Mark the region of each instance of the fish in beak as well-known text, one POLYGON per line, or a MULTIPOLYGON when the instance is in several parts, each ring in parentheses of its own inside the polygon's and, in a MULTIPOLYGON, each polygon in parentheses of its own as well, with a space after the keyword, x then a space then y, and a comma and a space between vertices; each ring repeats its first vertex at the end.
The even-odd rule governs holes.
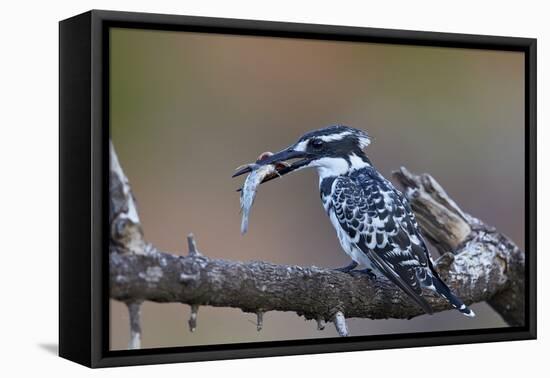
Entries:
POLYGON ((298 162, 290 164, 285 161, 288 160, 298 158, 304 155, 291 152, 288 149, 276 154, 269 152, 265 152, 260 155, 255 163, 249 164, 239 167, 233 177, 249 173, 243 184, 242 188, 238 189, 240 192, 240 201, 242 217, 241 224, 241 234, 245 234, 248 229, 248 224, 249 214, 253 204, 258 187, 262 183, 274 179, 292 171, 303 165, 297 164, 298 162))
POLYGON ((273 165, 275 168, 275 172, 265 176, 261 182, 262 183, 266 182, 289 173, 305 166, 312 160, 308 153, 294 150, 290 147, 274 154, 267 152, 260 155, 257 161, 253 164, 249 164, 239 167, 232 177, 237 177, 244 174, 252 172, 253 170, 266 165, 273 165), (289 164, 288 160, 299 159, 289 164))

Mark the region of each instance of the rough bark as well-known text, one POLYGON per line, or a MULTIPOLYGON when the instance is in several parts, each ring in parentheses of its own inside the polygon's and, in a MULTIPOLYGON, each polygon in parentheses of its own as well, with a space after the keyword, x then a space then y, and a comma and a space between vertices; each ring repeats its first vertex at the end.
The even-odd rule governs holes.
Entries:
POLYGON ((448 273, 439 271, 448 281, 454 282, 460 278, 471 283, 470 289, 480 283, 490 295, 486 300, 496 312, 511 326, 523 326, 525 313, 525 255, 513 242, 504 235, 497 232, 495 228, 488 225, 461 210, 434 178, 426 174, 416 176, 403 167, 393 175, 400 182, 424 233, 438 249, 440 253, 455 253, 455 262, 448 273), (475 272, 489 266, 491 267, 488 275, 480 275, 475 272), (496 282, 500 289, 492 291, 496 282), (475 283, 479 279, 486 280, 475 283))
MULTIPOLYGON (((353 317, 377 319, 386 318, 411 318, 424 312, 401 291, 382 277, 372 279, 361 273, 349 274, 323 268, 277 265, 261 261, 243 262, 211 259, 199 253, 192 234, 188 238, 188 256, 180 256, 160 251, 144 241, 135 201, 130 186, 111 144, 111 212, 110 293, 112 298, 127 303, 130 309, 132 338, 131 349, 139 346, 139 306, 144 301, 185 303, 193 306, 189 323, 191 331, 196 328, 198 305, 239 308, 244 311, 258 314, 258 331, 262 326, 263 314, 267 311, 291 311, 310 319, 317 319, 318 329, 323 329, 327 321, 333 322, 340 335, 348 336, 345 318, 353 317)), ((523 325, 524 254, 506 237, 477 219, 463 212, 430 175, 415 175, 402 168, 394 177, 400 182, 425 234, 443 255, 435 263, 436 268, 452 289, 467 304, 486 301, 511 325, 523 325)), ((435 312, 451 309, 450 304, 426 290, 424 294, 435 312)))

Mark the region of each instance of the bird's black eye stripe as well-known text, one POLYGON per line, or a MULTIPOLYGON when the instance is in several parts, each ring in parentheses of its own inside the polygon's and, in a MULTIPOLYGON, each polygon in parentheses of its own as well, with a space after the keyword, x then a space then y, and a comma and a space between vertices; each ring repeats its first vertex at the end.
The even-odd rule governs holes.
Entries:
POLYGON ((325 142, 320 139, 312 139, 310 143, 312 147, 316 149, 321 149, 319 148, 323 147, 324 143, 325 142))

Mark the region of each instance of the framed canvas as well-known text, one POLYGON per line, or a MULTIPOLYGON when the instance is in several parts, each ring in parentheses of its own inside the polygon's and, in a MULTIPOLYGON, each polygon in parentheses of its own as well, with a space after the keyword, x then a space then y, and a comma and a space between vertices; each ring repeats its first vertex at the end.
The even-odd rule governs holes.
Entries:
POLYGON ((536 338, 536 140, 536 39, 102 11, 94 10, 60 22, 60 356, 91 367, 99 367, 530 339, 536 338))

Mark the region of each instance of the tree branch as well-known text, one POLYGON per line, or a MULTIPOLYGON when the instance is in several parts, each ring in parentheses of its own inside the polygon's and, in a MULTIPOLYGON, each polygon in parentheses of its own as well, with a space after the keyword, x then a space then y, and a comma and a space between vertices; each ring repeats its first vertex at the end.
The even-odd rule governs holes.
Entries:
POLYGON ((487 225, 461 210, 434 178, 427 174, 415 175, 403 167, 393 175, 402 185, 424 233, 441 253, 451 252, 458 255, 454 261, 467 259, 463 267, 453 264, 445 279, 453 282, 461 277, 466 278, 472 283, 477 279, 485 279, 485 289, 490 294, 486 301, 511 326, 523 326, 525 322, 525 255, 513 242, 504 235, 497 232, 495 228, 487 225), (481 264, 488 264, 492 267, 486 276, 480 276, 474 273, 481 268, 481 264), (492 285, 495 281, 499 283, 499 289, 492 291, 492 285))
POLYGON ((130 323, 130 339, 128 349, 136 349, 140 348, 141 342, 141 320, 140 322, 141 314, 141 302, 133 300, 126 303, 128 308, 130 323))
MULTIPOLYGON (((189 255, 180 256, 160 251, 144 241, 135 201, 114 149, 111 144, 111 176, 111 242, 110 265, 110 294, 112 298, 128 303, 140 303, 144 301, 185 303, 193 306, 189 326, 192 331, 196 326, 198 305, 239 308, 245 312, 257 313, 259 330, 263 327, 263 313, 270 311, 292 311, 308 319, 316 319, 319 329, 323 329, 326 322, 333 322, 340 336, 348 335, 345 318, 410 318, 424 313, 403 292, 382 277, 371 279, 360 273, 349 274, 323 268, 277 265, 261 261, 245 262, 211 259, 199 253, 193 235, 188 236, 189 255)), ((415 176, 403 168, 394 175, 402 185, 424 232, 443 254, 434 264, 453 291, 468 304, 487 300, 510 325, 523 325, 524 255, 508 238, 462 211, 430 175, 415 176)), ((424 296, 436 312, 451 309, 450 304, 426 290, 424 296)))

